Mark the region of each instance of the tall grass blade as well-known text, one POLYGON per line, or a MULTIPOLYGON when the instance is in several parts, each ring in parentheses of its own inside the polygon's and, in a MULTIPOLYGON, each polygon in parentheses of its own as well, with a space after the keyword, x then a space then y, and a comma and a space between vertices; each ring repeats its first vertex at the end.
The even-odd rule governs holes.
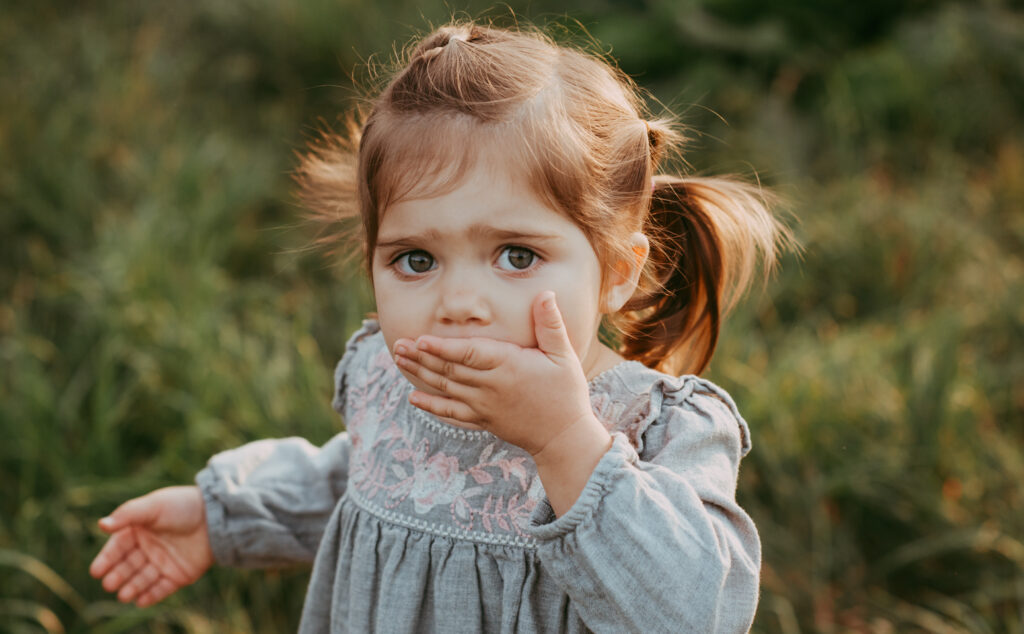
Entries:
POLYGON ((8 567, 13 568, 31 576, 48 588, 59 597, 79 614, 84 610, 86 603, 76 590, 52 569, 41 561, 29 555, 8 549, 0 549, 0 567, 8 567))

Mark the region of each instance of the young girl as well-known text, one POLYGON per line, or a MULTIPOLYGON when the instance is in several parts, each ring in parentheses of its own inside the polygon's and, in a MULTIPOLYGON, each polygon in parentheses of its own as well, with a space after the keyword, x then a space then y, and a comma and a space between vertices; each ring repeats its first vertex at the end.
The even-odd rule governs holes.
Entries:
POLYGON ((770 267, 784 231, 767 211, 756 188, 728 180, 658 175, 659 161, 682 140, 666 121, 648 120, 634 84, 599 58, 554 43, 538 33, 456 24, 436 30, 408 52, 407 63, 376 98, 363 125, 313 148, 299 168, 300 191, 316 216, 332 223, 359 213, 378 314, 353 335, 335 373, 334 405, 348 428, 319 449, 298 438, 259 441, 215 456, 197 477, 198 487, 173 487, 127 502, 99 524, 111 536, 90 571, 122 600, 148 606, 199 578, 210 565, 267 566, 313 561, 313 571, 299 629, 304 632, 348 631, 537 632, 741 632, 750 628, 758 597, 760 546, 753 522, 734 500, 739 461, 750 448, 748 428, 724 390, 687 372, 701 372, 712 356, 723 314, 746 286, 760 259, 770 267))

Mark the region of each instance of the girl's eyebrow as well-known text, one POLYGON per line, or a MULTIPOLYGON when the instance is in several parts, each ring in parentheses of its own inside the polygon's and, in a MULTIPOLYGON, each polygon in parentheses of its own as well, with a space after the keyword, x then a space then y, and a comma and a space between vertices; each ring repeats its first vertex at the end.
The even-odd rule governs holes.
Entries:
POLYGON ((489 238, 507 241, 553 241, 559 239, 560 236, 512 229, 503 229, 482 225, 473 225, 469 231, 470 238, 489 238))
MULTIPOLYGON (((491 226, 477 224, 469 227, 466 233, 469 239, 491 239, 503 241, 552 242, 560 239, 559 235, 545 234, 513 229, 504 229, 491 226)), ((418 246, 439 241, 443 238, 443 234, 434 228, 421 233, 405 235, 378 241, 376 245, 378 249, 397 247, 418 246)))
POLYGON ((399 247, 414 246, 436 241, 440 239, 440 232, 432 229, 421 234, 412 234, 385 240, 378 240, 375 248, 380 249, 394 247, 399 247))

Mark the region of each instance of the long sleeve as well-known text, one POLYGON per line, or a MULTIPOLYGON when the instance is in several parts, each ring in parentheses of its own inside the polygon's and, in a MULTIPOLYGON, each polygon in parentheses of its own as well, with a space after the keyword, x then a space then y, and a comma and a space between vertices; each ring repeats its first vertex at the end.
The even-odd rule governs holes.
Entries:
POLYGON ((215 455, 195 478, 204 498, 210 540, 216 561, 224 566, 263 567, 312 562, 327 522, 345 488, 350 447, 348 433, 340 433, 319 449, 302 438, 261 440, 215 455))
POLYGON ((644 395, 647 405, 636 422, 613 434, 613 447, 603 456, 575 505, 556 520, 548 504, 542 502, 532 516, 531 532, 538 538, 542 565, 565 589, 588 628, 600 632, 745 632, 750 628, 757 605, 761 547, 753 521, 734 501, 739 461, 749 448, 748 430, 728 395, 712 384, 694 377, 666 378, 644 395))

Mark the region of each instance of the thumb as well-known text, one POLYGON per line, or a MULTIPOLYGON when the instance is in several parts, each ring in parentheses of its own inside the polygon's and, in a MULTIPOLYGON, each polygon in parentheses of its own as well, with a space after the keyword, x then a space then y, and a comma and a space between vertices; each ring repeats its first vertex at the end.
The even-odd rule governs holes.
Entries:
POLYGON ((108 516, 99 520, 99 527, 108 534, 130 525, 148 525, 153 523, 157 518, 159 511, 159 506, 149 495, 130 500, 122 504, 108 516))
POLYGON ((550 356, 565 356, 574 353, 560 312, 556 304, 554 292, 546 291, 538 295, 533 304, 533 313, 536 339, 540 350, 550 356))

